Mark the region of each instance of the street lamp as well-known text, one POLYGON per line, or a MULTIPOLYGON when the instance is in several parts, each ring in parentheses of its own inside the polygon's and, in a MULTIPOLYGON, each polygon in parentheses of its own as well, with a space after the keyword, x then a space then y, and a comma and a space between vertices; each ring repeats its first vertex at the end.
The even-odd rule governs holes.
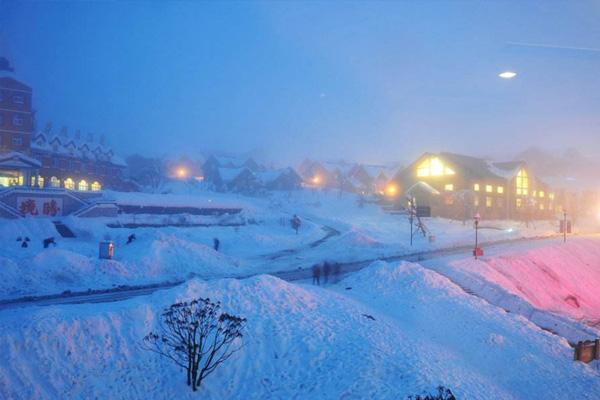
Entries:
POLYGON ((568 224, 567 219, 567 213, 566 209, 563 209, 563 243, 566 243, 567 236, 567 232, 568 228, 567 229, 568 224))
POLYGON ((478 257, 483 255, 483 251, 479 248, 478 241, 478 235, 479 223, 481 219, 480 213, 476 213, 474 217, 475 237, 475 247, 473 251, 473 254, 476 260, 478 257))

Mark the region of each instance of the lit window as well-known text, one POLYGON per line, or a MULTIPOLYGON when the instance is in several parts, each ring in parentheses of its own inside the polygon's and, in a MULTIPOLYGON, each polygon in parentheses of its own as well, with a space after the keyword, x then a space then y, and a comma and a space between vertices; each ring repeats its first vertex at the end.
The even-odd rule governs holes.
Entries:
POLYGON ((60 187, 60 178, 59 180, 56 176, 52 176, 50 179, 50 186, 56 188, 60 187))
POLYGON ((479 206, 480 201, 479 196, 475 196, 474 199, 474 206, 479 206))
POLYGON ((38 186, 41 188, 45 187, 44 186, 44 177, 42 176, 38 176, 38 186))
POLYGON ((492 207, 493 203, 493 201, 492 197, 487 196, 486 199, 486 207, 492 207))
POLYGON ((529 180, 527 172, 523 169, 521 169, 518 173, 516 179, 516 194, 519 195, 527 196, 529 192, 529 180))
POLYGON ((99 191, 101 190, 101 186, 99 182, 95 181, 91 184, 91 190, 94 191, 99 191))
POLYGON ((492 193, 493 192, 493 188, 492 185, 486 185, 485 187, 485 191, 488 193, 492 193))
POLYGON ((497 189, 497 193, 499 194, 503 194, 504 192, 504 187, 502 186, 498 186, 497 189))
POLYGON ((544 198, 545 196, 545 195, 544 191, 540 191, 538 194, 540 198, 544 198))
POLYGON ((12 121, 13 122, 13 126, 22 126, 24 122, 24 120, 22 116, 18 115, 14 115, 12 121))
POLYGON ((516 201, 516 206, 517 208, 521 208, 523 205, 523 203, 522 198, 517 198, 516 201))
POLYGON ((545 211, 545 206, 542 202, 541 204, 540 202, 539 209, 543 211, 544 209, 545 211))
POLYGON ((532 196, 535 197, 537 197, 537 191, 535 190, 532 191, 532 196))
POLYGON ((68 178, 64 180, 64 185, 65 189, 74 190, 75 188, 75 184, 73 180, 70 178, 68 178))
POLYGON ((455 171, 451 168, 447 166, 437 157, 430 157, 421 163, 417 168, 417 177, 425 177, 434 176, 432 177, 441 176, 450 176, 455 175, 455 171))
POLYGON ((480 186, 477 182, 473 187, 474 191, 478 192, 479 190, 480 192, 480 186))
POLYGON ((445 191, 453 191, 454 189, 454 185, 452 184, 446 184, 444 187, 445 191))
POLYGON ((549 193, 549 195, 548 195, 550 200, 554 200, 555 196, 554 193, 549 193))
POLYGON ((89 185, 88 184, 85 180, 81 180, 78 185, 78 190, 83 191, 87 191, 89 189, 89 185))

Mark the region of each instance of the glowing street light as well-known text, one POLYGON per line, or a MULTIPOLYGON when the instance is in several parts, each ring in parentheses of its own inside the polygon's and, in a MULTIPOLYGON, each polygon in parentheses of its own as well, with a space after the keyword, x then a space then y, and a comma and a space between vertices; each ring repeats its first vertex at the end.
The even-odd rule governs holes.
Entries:
POLYGON ((500 78, 507 79, 511 79, 517 76, 517 73, 512 71, 505 71, 503 72, 502 72, 498 75, 500 78))
POLYGON ((312 183, 315 185, 317 185, 321 184, 322 180, 321 176, 319 175, 315 175, 312 179, 312 183))
POLYGON ((176 171, 176 176, 181 179, 182 179, 186 178, 188 174, 188 170, 187 169, 183 167, 178 167, 176 171))
POLYGON ((396 184, 392 183, 391 183, 386 186, 385 193, 388 197, 395 197, 398 193, 398 188, 396 184))

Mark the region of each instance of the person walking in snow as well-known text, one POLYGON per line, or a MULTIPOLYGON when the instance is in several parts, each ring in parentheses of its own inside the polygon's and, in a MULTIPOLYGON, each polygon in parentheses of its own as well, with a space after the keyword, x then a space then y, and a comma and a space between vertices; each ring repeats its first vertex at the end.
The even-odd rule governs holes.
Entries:
POLYGON ((312 268, 313 284, 320 285, 320 281, 321 269, 319 265, 317 264, 315 264, 312 268))
POLYGON ((333 265, 333 273, 336 283, 339 279, 339 276, 341 271, 341 267, 340 263, 336 262, 333 265))
POLYGON ((324 283, 325 284, 329 283, 328 282, 329 276, 331 272, 331 265, 329 262, 325 261, 323 265, 324 283))
POLYGON ((219 239, 218 238, 214 238, 213 240, 213 244, 214 250, 218 252, 219 251, 220 243, 219 239))
POLYGON ((294 214, 292 219, 291 220, 291 224, 293 229, 295 230, 296 234, 298 234, 299 229, 301 225, 301 221, 299 217, 295 214, 294 214))

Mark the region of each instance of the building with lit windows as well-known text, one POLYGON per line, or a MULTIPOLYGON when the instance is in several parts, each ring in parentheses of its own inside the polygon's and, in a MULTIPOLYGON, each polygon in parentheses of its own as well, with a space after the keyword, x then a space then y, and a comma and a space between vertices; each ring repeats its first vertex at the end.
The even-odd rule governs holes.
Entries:
POLYGON ((397 201, 403 202, 409 198, 415 198, 417 205, 430 206, 432 215, 456 219, 470 219, 476 213, 487 219, 541 219, 553 217, 558 207, 554 193, 551 188, 531 173, 525 162, 520 161, 502 162, 493 162, 485 159, 450 153, 425 153, 413 163, 396 174, 391 183, 397 187, 397 201))
POLYGON ((78 130, 71 136, 65 127, 57 134, 53 133, 49 124, 43 132, 36 133, 34 126, 34 112, 32 106, 32 88, 14 78, 14 71, 6 59, 0 57, 0 187, 18 186, 32 188, 59 188, 77 191, 99 191, 105 187, 118 189, 123 187, 122 174, 126 164, 105 144, 103 137, 95 141, 90 134, 84 140, 78 130))

